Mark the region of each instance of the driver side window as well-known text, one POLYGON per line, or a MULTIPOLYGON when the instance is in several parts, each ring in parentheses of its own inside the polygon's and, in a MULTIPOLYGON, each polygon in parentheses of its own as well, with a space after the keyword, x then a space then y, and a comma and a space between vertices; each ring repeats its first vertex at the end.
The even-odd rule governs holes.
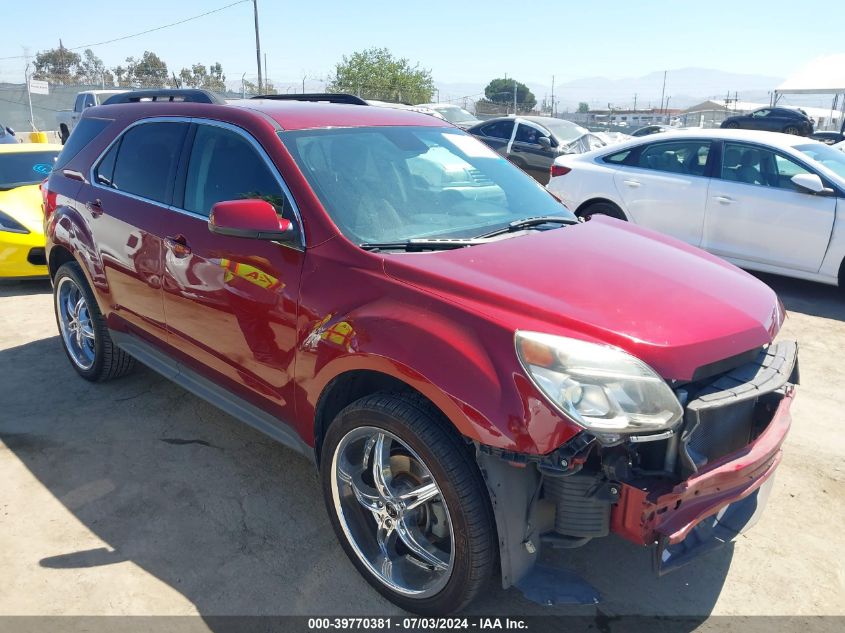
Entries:
POLYGON ((250 198, 261 198, 272 204, 280 216, 296 224, 295 214, 290 200, 270 168, 251 143, 242 135, 226 128, 205 124, 198 124, 189 160, 185 187, 183 209, 208 217, 214 204, 223 201, 250 198))

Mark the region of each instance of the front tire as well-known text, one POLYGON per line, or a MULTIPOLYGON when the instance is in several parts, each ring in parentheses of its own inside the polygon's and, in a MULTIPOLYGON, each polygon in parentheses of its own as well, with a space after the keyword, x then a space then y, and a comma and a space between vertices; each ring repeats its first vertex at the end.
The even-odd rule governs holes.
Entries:
POLYGON ((493 515, 486 488, 470 450, 445 419, 427 400, 414 394, 382 392, 362 398, 340 411, 326 434, 321 456, 321 477, 325 502, 335 533, 353 564, 369 583, 390 601, 407 611, 428 615, 453 614, 467 605, 488 582, 495 568, 497 547, 493 515))
POLYGON ((801 135, 801 131, 798 127, 794 126, 786 126, 788 127, 784 128, 783 132, 787 134, 799 136, 801 135))
POLYGON ((725 129, 738 129, 739 125, 735 122, 728 122, 721 126, 725 129))
POLYGON ((77 373, 88 381, 101 382, 119 377, 129 372, 134 367, 134 359, 112 342, 104 319, 80 266, 75 262, 68 262, 59 268, 53 281, 54 306, 56 318, 64 351, 77 373))

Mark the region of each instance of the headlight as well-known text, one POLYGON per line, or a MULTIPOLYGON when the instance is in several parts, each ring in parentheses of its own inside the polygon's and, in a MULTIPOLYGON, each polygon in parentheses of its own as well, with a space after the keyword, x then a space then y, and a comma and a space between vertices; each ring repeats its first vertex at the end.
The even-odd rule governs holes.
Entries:
POLYGON ((0 210, 0 231, 25 234, 30 232, 27 228, 15 220, 10 216, 0 210))
POLYGON ((515 335, 517 355, 526 371, 536 385, 554 405, 574 421, 588 430, 609 440, 614 440, 613 435, 660 431, 673 427, 683 414, 683 409, 668 384, 643 361, 617 348, 549 334, 519 331, 515 335))

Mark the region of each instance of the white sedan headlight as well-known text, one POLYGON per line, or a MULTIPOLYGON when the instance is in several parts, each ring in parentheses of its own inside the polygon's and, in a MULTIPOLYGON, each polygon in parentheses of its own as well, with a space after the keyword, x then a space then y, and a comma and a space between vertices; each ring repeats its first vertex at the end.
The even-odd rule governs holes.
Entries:
POLYGON ((683 416, 682 406, 667 383, 643 361, 617 348, 544 333, 517 331, 515 337, 517 354, 524 368, 535 384, 555 406, 574 421, 588 430, 609 440, 615 435, 662 431, 673 427, 683 416))

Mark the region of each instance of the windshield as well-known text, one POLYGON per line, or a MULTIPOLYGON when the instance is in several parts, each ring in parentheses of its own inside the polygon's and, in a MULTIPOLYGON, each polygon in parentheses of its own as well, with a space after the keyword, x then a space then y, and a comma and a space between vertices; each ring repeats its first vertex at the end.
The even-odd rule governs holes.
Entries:
POLYGON ((387 127, 291 131, 278 133, 340 231, 355 243, 403 241, 418 238, 459 238, 474 237, 506 226, 512 221, 539 215, 574 216, 530 177, 473 137, 453 128, 411 127, 387 127))
POLYGON ((576 140, 590 131, 573 123, 563 120, 552 120, 544 119, 542 125, 551 131, 559 141, 565 142, 576 140))
POLYGON ((479 120, 466 110, 456 106, 450 107, 434 107, 432 108, 444 117, 448 121, 452 123, 469 122, 474 122, 479 120))
POLYGON ((9 189, 20 186, 36 184, 48 176, 53 167, 58 152, 57 150, 32 152, 0 153, 0 189, 9 189))
POLYGON ((838 151, 830 146, 819 143, 810 144, 798 146, 795 148, 803 153, 813 160, 818 162, 841 177, 845 179, 845 153, 838 151))

